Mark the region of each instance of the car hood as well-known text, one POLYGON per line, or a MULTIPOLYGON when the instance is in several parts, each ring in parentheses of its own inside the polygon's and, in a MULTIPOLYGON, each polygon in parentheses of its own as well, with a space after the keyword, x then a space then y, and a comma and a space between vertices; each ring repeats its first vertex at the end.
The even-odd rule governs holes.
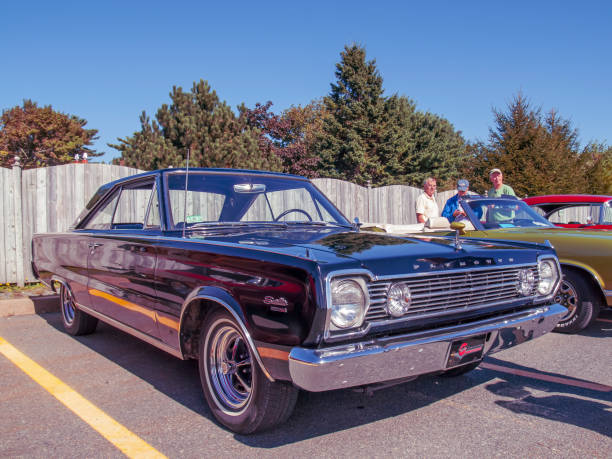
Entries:
POLYGON ((492 238, 501 237, 504 239, 510 239, 536 241, 542 242, 546 240, 553 242, 553 240, 571 240, 575 239, 579 240, 608 241, 612 241, 612 231, 601 230, 597 231, 571 228, 555 227, 545 227, 541 228, 533 227, 518 227, 512 228, 491 229, 480 232, 492 238))
POLYGON ((357 261, 359 266, 381 275, 417 270, 421 268, 434 269, 455 269, 464 267, 502 264, 533 263, 536 258, 536 253, 533 249, 538 248, 542 251, 551 251, 543 246, 525 243, 521 244, 498 241, 461 238, 462 248, 456 249, 454 237, 429 236, 409 237, 398 237, 375 233, 340 230, 331 230, 327 229, 302 231, 294 230, 279 232, 260 231, 235 235, 230 234, 221 236, 206 237, 207 241, 214 241, 240 245, 245 247, 309 259, 325 264, 346 263, 347 259, 357 261))
POLYGON ((612 279, 612 269, 610 269, 610 257, 612 257, 612 232, 572 229, 555 227, 553 228, 508 228, 474 232, 470 232, 470 236, 491 238, 491 240, 502 240, 525 241, 540 243, 548 240, 555 249, 561 263, 567 263, 587 267, 599 279, 601 284, 611 285, 612 279))

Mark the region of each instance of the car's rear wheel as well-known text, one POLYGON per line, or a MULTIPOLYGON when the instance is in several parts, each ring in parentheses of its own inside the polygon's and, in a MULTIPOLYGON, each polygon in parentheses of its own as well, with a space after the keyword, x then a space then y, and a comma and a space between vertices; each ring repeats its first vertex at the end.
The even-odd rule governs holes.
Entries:
POLYGON ((75 336, 89 334, 94 332, 97 326, 98 320, 95 318, 78 309, 75 303, 72 295, 70 291, 66 286, 62 284, 60 290, 60 306, 63 324, 66 331, 68 333, 75 336))
POLYGON ((272 382, 262 372, 239 326, 229 314, 221 310, 216 310, 206 319, 202 329, 200 340, 199 371, 204 394, 212 413, 219 422, 233 431, 244 434, 262 431, 284 422, 291 415, 297 399, 298 391, 292 384, 280 381, 272 382))
POLYGON ((599 311, 599 301, 594 292, 594 287, 583 275, 572 270, 564 270, 561 285, 554 299, 555 302, 559 303, 567 308, 568 312, 557 325, 554 330, 559 332, 568 333, 576 333, 587 327, 597 318, 599 311))

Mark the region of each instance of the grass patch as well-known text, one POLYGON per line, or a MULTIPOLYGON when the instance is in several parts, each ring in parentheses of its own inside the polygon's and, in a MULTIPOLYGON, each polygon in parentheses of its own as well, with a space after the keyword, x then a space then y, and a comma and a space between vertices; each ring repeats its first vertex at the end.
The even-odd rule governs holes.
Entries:
POLYGON ((0 298, 10 298, 27 296, 31 296, 48 295, 53 293, 47 286, 39 282, 29 283, 21 287, 16 284, 4 283, 6 284, 0 284, 0 298))

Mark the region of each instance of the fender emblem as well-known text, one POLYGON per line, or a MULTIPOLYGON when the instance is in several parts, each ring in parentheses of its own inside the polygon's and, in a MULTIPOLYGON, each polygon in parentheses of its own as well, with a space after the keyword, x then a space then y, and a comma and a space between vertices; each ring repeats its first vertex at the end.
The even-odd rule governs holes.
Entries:
POLYGON ((263 300, 264 304, 270 305, 281 306, 286 306, 288 305, 288 301, 283 297, 275 298, 271 296, 265 296, 263 300))

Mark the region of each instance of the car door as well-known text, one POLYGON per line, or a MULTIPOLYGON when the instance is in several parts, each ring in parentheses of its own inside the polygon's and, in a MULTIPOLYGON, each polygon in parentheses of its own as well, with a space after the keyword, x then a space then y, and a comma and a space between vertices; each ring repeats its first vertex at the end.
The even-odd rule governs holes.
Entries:
POLYGON ((150 179, 130 182, 118 187, 100 208, 99 212, 84 226, 90 231, 88 262, 88 289, 91 307, 98 312, 132 328, 152 336, 157 336, 156 313, 157 298, 154 282, 157 253, 156 244, 160 231, 157 189, 154 179, 150 179))

